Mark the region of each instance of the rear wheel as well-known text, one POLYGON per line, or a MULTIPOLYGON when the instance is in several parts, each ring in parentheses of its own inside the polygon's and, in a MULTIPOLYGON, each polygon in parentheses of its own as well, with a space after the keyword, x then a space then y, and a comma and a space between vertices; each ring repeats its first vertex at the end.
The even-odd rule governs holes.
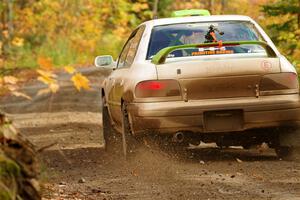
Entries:
POLYGON ((300 149, 299 147, 289 146, 277 146, 275 149, 275 151, 278 157, 281 159, 289 161, 299 161, 300 159, 300 149))
POLYGON ((105 100, 103 97, 102 106, 102 118, 103 134, 105 146, 105 151, 109 153, 118 153, 120 150, 120 146, 117 144, 120 144, 121 140, 121 139, 116 133, 112 126, 110 118, 109 113, 107 106, 105 106, 105 100))
POLYGON ((134 152, 136 152, 138 145, 138 140, 132 134, 130 125, 129 120, 128 114, 126 108, 126 104, 123 104, 122 107, 122 136, 123 150, 123 154, 125 158, 128 158, 134 154, 134 152))
POLYGON ((275 151, 278 157, 285 160, 293 160, 293 152, 292 154, 293 149, 292 147, 282 146, 277 146, 275 149, 275 151))
POLYGON ((278 130, 278 135, 277 142, 275 146, 275 151, 278 157, 285 160, 292 161, 299 161, 300 159, 300 147, 299 142, 300 136, 300 132, 298 129, 292 128, 286 128, 288 129, 284 129, 278 130))

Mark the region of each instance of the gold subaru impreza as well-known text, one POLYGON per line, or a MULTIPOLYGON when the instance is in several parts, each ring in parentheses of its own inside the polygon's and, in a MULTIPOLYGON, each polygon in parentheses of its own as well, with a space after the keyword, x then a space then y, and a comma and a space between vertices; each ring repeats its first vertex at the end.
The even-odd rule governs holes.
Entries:
POLYGON ((105 77, 101 93, 103 102, 103 132, 106 144, 106 148, 110 148, 116 133, 122 136, 123 145, 119 145, 123 150, 125 156, 134 151, 136 139, 145 135, 161 135, 169 137, 171 141, 187 145, 201 141, 208 142, 214 142, 221 147, 238 145, 245 148, 265 142, 275 149, 279 157, 290 157, 299 142, 297 130, 289 127, 297 126, 300 118, 299 87, 297 72, 293 66, 277 49, 270 39, 258 24, 249 17, 233 15, 212 16, 206 14, 202 16, 184 16, 147 21, 136 28, 129 37, 116 61, 110 56, 98 56, 95 60, 96 67, 111 69, 111 73, 105 77))

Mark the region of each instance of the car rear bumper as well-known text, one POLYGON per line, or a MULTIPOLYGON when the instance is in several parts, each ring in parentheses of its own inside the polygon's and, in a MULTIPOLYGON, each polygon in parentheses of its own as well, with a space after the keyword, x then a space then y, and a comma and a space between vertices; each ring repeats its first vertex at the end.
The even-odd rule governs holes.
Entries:
MULTIPOLYGON (((243 98, 236 98, 218 99, 190 101, 186 102, 182 101, 143 103, 132 103, 128 105, 128 110, 134 134, 139 134, 145 132, 171 133, 179 131, 206 132, 204 121, 204 113, 212 111, 233 110, 242 110, 242 118, 241 130, 244 130, 256 128, 271 127, 300 124, 300 102, 298 93, 291 95, 262 96, 258 98, 249 97, 243 98)), ((216 132, 221 132, 220 130, 216 132)))

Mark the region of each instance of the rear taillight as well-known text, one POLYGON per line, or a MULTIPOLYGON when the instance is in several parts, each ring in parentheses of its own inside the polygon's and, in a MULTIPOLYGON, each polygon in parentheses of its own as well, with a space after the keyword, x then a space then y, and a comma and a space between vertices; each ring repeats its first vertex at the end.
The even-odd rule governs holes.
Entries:
POLYGON ((180 96, 181 92, 180 93, 180 88, 179 83, 175 80, 151 80, 149 81, 145 81, 138 83, 135 89, 135 94, 137 98, 160 97, 169 97, 180 96))
POLYGON ((260 95, 269 95, 284 94, 288 94, 299 93, 299 87, 298 78, 297 74, 293 73, 278 73, 274 74, 270 74, 263 76, 259 86, 260 91, 260 95))

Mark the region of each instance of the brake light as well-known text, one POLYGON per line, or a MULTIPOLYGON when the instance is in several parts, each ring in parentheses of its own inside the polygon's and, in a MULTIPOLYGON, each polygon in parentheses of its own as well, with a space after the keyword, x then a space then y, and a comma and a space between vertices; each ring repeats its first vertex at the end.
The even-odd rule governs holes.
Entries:
POLYGON ((165 97, 180 96, 180 90, 179 83, 175 80, 151 80, 149 81, 145 81, 138 83, 135 89, 135 91, 136 97, 140 98, 155 97, 165 97))
POLYGON ((284 94, 288 94, 299 93, 299 87, 298 78, 297 74, 293 73, 279 73, 275 74, 270 74, 263 76, 263 77, 260 83, 260 95, 267 95, 284 94))
POLYGON ((145 90, 161 90, 165 88, 165 83, 164 83, 160 81, 144 81, 146 82, 142 82, 138 85, 140 89, 145 90))

